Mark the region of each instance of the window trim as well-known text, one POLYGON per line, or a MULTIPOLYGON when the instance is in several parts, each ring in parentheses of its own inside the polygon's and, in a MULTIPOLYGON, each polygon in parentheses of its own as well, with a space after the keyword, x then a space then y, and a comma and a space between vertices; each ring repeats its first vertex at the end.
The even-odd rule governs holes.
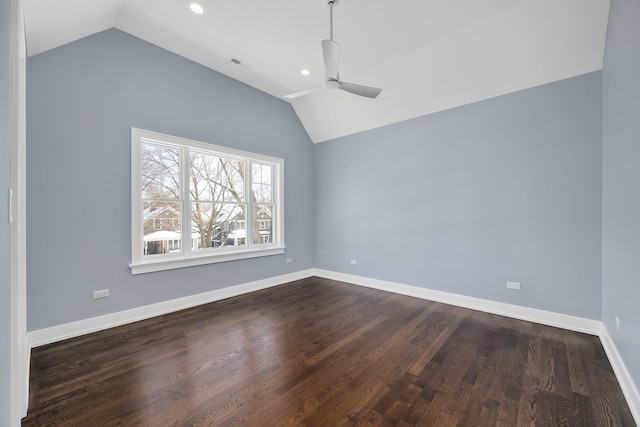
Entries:
MULTIPOLYGON (((285 252, 284 237, 284 163, 283 159, 163 134, 131 127, 131 262, 129 266, 133 275, 138 274, 215 263, 281 254, 285 252), (146 142, 182 149, 192 149, 244 160, 261 162, 273 166, 273 193, 272 234, 273 243, 265 244, 260 243, 256 244, 247 239, 247 245, 241 248, 233 247, 192 252, 191 245, 185 245, 185 241, 190 242, 191 234, 183 235, 180 253, 162 254, 151 257, 143 255, 144 243, 143 239, 144 221, 143 217, 141 185, 142 181, 141 146, 146 142)), ((182 216, 181 230, 191 230, 191 216, 184 207, 191 204, 188 192, 187 181, 188 172, 181 162, 182 190, 186 192, 180 202, 186 212, 182 216)), ((251 209, 247 209, 247 215, 251 214, 251 209)), ((246 223, 251 222, 249 215, 246 223)))

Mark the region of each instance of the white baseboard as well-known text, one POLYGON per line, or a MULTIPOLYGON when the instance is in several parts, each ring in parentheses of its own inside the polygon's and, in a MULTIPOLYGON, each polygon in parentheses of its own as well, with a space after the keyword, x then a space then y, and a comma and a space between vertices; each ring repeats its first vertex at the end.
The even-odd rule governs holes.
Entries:
POLYGON ((575 331, 601 336, 602 322, 594 320, 472 297, 358 276, 319 269, 310 269, 293 273, 242 284, 221 289, 113 313, 29 332, 28 335, 29 349, 55 342, 161 315, 279 285, 309 277, 316 276, 395 293, 505 316, 575 331))
POLYGON ((620 385, 625 396, 627 402, 634 417, 636 424, 640 427, 640 393, 633 381, 627 369, 625 364, 619 354, 615 345, 604 324, 603 323, 600 334, 600 339, 620 385))
POLYGON ((374 279, 319 269, 313 269, 316 276, 395 293, 447 304, 504 316, 579 332, 595 335, 599 335, 601 330, 601 322, 596 320, 588 319, 536 309, 451 293, 374 279))
MULTIPOLYGON (((28 343, 27 348, 22 356, 24 365, 23 374, 23 379, 24 383, 22 393, 22 404, 18 411, 20 419, 26 417, 28 413, 29 404, 30 384, 30 371, 31 351, 31 347, 28 343)), ((28 341, 28 336, 24 338, 28 341)))
POLYGON ((313 275, 313 269, 297 272, 256 281, 167 301, 113 313, 29 332, 28 337, 30 348, 33 348, 55 342, 91 333, 173 312, 200 305, 256 291, 306 278, 313 275))

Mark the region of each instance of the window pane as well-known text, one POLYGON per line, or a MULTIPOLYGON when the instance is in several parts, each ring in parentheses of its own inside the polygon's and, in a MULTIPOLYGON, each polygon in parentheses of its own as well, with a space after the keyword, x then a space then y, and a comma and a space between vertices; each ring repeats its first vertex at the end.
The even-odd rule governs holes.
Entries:
POLYGON ((252 163, 252 188, 254 201, 258 203, 273 203, 272 190, 272 166, 256 163, 252 163))
POLYGON ((223 202, 244 202, 244 174, 245 162, 229 158, 206 154, 199 152, 192 152, 190 158, 190 188, 192 200, 223 202))
POLYGON ((144 202, 143 207, 143 255, 155 255, 173 252, 180 252, 180 242, 181 238, 180 221, 181 216, 180 211, 180 203, 170 202, 144 202))
POLYGON ((194 249, 205 249, 213 247, 232 246, 241 246, 246 244, 245 238, 246 220, 246 204, 196 202, 192 204, 191 214, 193 239, 197 241, 194 244, 194 249))
POLYGON ((252 167, 252 182, 256 183, 267 184, 271 185, 272 175, 272 171, 273 167, 269 165, 262 164, 253 162, 252 167))
POLYGON ((180 157, 180 150, 156 145, 143 143, 141 149, 142 198, 147 199, 180 199, 180 171, 179 167, 180 157))
POLYGON ((253 222, 254 226, 253 241, 256 244, 264 244, 273 243, 272 232, 272 219, 273 205, 256 205, 254 208, 253 222))

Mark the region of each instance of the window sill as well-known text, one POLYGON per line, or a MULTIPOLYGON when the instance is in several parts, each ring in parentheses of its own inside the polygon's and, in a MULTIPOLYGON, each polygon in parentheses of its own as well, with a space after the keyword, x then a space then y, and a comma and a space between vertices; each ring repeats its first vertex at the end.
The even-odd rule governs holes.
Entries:
POLYGON ((285 252, 285 246, 279 246, 275 247, 272 246, 264 248, 259 248, 247 250, 235 251, 218 252, 214 254, 210 253, 196 254, 189 257, 178 257, 174 258, 168 257, 152 260, 147 260, 129 265, 132 275, 168 270, 201 265, 238 260, 282 254, 285 252))

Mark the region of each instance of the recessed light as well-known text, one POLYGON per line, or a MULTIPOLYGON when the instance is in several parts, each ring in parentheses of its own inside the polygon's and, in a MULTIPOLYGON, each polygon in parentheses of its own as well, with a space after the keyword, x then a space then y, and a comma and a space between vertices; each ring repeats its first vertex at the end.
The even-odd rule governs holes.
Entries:
POLYGON ((311 71, 308 69, 302 69, 300 73, 304 76, 307 76, 311 74, 311 71))
POLYGON ((190 1, 188 2, 190 10, 194 13, 200 15, 204 13, 205 12, 205 8, 203 4, 197 1, 190 1))

